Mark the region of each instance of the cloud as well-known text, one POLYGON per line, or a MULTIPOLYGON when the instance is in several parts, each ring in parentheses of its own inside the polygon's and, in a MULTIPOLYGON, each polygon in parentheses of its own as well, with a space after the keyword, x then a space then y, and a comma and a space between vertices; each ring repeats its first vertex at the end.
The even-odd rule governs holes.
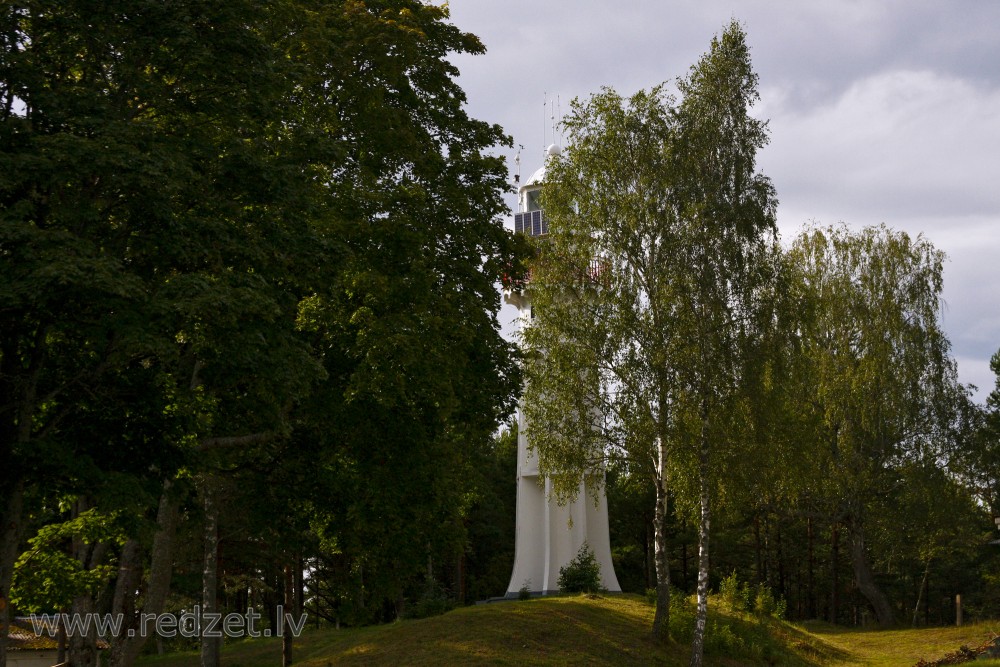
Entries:
POLYGON ((789 96, 780 90, 765 90, 763 115, 771 117, 772 143, 761 156, 780 192, 790 192, 792 209, 808 202, 817 214, 907 217, 911 216, 947 218, 1000 213, 1000 188, 996 187, 996 177, 1000 170, 1000 89, 989 89, 927 71, 890 71, 857 81, 829 106, 800 108, 789 105, 789 96))
POLYGON ((480 36, 489 50, 485 57, 457 57, 472 116, 503 125, 524 148, 522 168, 528 173, 540 164, 544 143, 543 94, 560 95, 565 111, 572 96, 587 96, 607 84, 625 95, 683 75, 732 17, 744 23, 762 88, 756 115, 770 119, 772 143, 760 154, 760 168, 774 180, 780 201, 779 226, 788 239, 809 219, 831 224, 842 220, 853 227, 882 223, 914 234, 923 232, 950 257, 945 267, 945 327, 953 343, 963 381, 993 387, 987 359, 1000 345, 1000 281, 1000 186, 1000 3, 990 0, 969 0, 958 7, 935 0, 831 0, 821 3, 707 0, 680 0, 670 3, 647 0, 504 0, 450 0, 454 23, 480 36))
POLYGON ((988 358, 1000 345, 1000 316, 991 316, 1000 301, 1000 217, 1000 87, 927 70, 891 70, 858 79, 827 105, 801 105, 786 89, 764 89, 758 115, 769 117, 773 143, 761 155, 761 168, 774 180, 780 199, 779 222, 785 237, 797 232, 802 223, 814 219, 826 224, 842 221, 853 227, 883 223, 913 234, 922 233, 950 257, 944 268, 944 325, 960 360, 960 379, 981 386, 977 398, 985 398, 984 378, 989 379, 988 358))

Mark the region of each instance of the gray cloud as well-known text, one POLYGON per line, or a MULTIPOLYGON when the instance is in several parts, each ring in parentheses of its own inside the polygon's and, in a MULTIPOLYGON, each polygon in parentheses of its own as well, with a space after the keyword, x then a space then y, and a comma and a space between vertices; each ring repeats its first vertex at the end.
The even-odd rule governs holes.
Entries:
POLYGON ((606 84, 625 94, 682 76, 732 17, 745 23, 763 98, 754 113, 769 119, 773 142, 760 155, 760 168, 774 180, 780 200, 779 224, 786 241, 807 221, 844 222, 853 227, 879 223, 925 235, 950 256, 945 270, 944 321, 959 362, 961 380, 978 384, 980 400, 994 384, 987 359, 1000 345, 1000 81, 1000 3, 984 0, 943 3, 933 0, 836 0, 819 3, 765 0, 680 2, 575 0, 450 0, 453 23, 483 39, 489 53, 477 57, 455 56, 472 115, 502 125, 524 149, 523 170, 530 173, 540 162, 544 143, 543 95, 560 97, 564 112, 572 96, 587 96, 606 84))

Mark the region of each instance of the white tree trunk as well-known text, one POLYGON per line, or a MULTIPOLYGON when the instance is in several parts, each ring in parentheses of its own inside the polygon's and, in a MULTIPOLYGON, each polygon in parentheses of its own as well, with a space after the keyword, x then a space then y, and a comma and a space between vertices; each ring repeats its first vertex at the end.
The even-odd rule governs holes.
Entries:
POLYGON ((669 619, 670 603, 670 587, 669 564, 667 554, 666 532, 667 506, 666 460, 665 443, 659 437, 656 477, 656 499, 654 525, 654 545, 656 580, 656 604, 653 625, 653 636, 659 639, 669 639, 670 633, 669 619))
POLYGON ((690 663, 691 667, 701 667, 703 663, 705 633, 707 622, 707 604, 709 580, 709 546, 710 524, 709 464, 709 445, 707 435, 707 419, 703 414, 702 423, 701 444, 699 454, 699 481, 700 499, 699 544, 696 621, 692 645, 692 651, 690 663))

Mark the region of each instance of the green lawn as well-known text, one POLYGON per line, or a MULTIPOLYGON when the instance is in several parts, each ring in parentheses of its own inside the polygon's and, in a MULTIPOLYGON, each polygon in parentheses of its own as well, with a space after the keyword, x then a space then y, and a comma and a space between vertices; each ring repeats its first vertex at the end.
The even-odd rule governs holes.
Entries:
MULTIPOLYGON (((829 665, 863 665, 875 667, 887 667, 901 665, 913 665, 920 659, 933 660, 955 651, 963 645, 976 648, 1000 633, 1000 622, 988 622, 958 627, 893 630, 876 630, 862 631, 819 623, 807 623, 804 627, 817 638, 846 652, 849 656, 845 661, 825 663, 829 665)), ((975 667, 990 664, 994 661, 975 661, 975 667)))
MULTIPOLYGON (((307 667, 325 667, 329 665, 510 665, 687 665, 690 647, 679 642, 668 645, 656 644, 648 634, 654 609, 637 596, 611 595, 598 597, 563 596, 461 608, 439 617, 350 630, 307 630, 294 644, 295 664, 307 667)), ((797 625, 774 622, 762 623, 747 617, 713 613, 709 621, 712 634, 705 663, 716 666, 771 665, 840 667, 849 665, 896 666, 914 665, 919 659, 937 659, 963 645, 978 646, 990 638, 1000 623, 947 628, 866 632, 817 623, 797 625)), ((225 647, 222 663, 227 667, 273 667, 280 664, 280 641, 273 639, 239 641, 225 647)), ((197 653, 143 658, 140 667, 182 667, 198 665, 197 653)))

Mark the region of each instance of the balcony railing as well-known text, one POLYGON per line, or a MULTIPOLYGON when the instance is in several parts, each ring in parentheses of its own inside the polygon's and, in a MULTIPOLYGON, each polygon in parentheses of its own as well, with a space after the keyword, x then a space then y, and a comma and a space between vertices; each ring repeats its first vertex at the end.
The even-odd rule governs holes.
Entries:
MULTIPOLYGON (((578 271, 578 277, 584 283, 595 286, 608 287, 610 280, 610 265, 606 259, 595 258, 590 261, 586 267, 578 271)), ((514 278, 512 273, 506 272, 501 275, 501 282, 504 289, 516 291, 523 291, 531 281, 531 273, 530 269, 524 277, 514 278)))

